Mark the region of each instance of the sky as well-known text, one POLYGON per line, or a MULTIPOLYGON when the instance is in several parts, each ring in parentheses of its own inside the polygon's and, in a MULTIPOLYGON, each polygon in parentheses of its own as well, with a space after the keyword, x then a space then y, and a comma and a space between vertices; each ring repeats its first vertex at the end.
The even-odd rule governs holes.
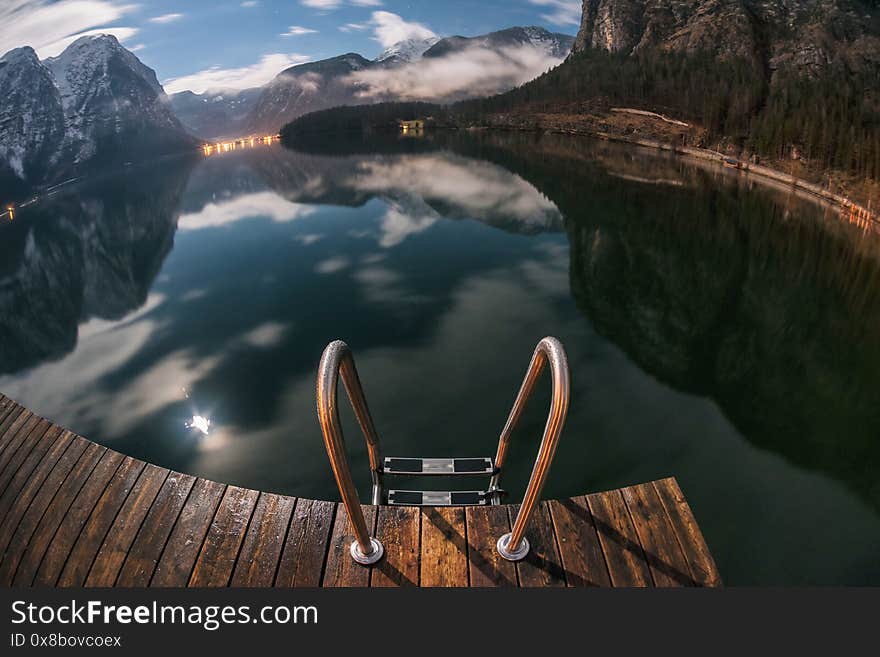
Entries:
POLYGON ((413 2, 388 0, 190 0, 186 2, 161 0, 0 0, 0 54, 25 44, 33 47, 41 58, 54 56, 82 34, 112 33, 152 69, 170 94, 188 88, 197 92, 220 88, 248 88, 266 83, 280 71, 292 65, 355 51, 372 59, 386 47, 404 38, 457 35, 472 36, 517 25, 539 25, 554 31, 575 34, 580 21, 581 0, 424 0, 413 2))

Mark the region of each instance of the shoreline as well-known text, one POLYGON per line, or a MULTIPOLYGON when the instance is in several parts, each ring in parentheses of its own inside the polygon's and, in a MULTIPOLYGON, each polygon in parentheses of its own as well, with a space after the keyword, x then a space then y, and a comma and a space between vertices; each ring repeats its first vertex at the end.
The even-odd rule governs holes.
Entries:
POLYGON ((837 194, 806 180, 767 166, 751 163, 715 150, 690 146, 677 145, 670 142, 620 134, 582 127, 562 127, 543 124, 519 125, 512 123, 493 123, 488 125, 462 128, 466 130, 495 129, 526 132, 573 135, 590 137, 602 140, 629 144, 713 163, 738 171, 747 175, 752 175, 763 181, 779 184, 818 200, 824 201, 837 210, 841 218, 866 230, 870 229, 880 232, 880 214, 871 211, 866 207, 840 194, 837 194))

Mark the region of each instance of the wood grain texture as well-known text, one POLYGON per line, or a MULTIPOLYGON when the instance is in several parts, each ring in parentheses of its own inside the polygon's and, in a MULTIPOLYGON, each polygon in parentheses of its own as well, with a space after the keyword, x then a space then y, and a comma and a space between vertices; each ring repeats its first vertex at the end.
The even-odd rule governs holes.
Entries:
MULTIPOLYGON (((354 534, 345 509, 340 503, 337 509, 327 553, 322 586, 327 587, 368 587, 370 576, 370 569, 355 563, 351 557, 349 551, 351 543, 355 540, 354 534)), ((376 506, 362 506, 368 531, 372 536, 375 530, 376 506)))
MULTIPOLYGON (((83 454, 97 452, 99 447, 79 437, 74 437, 69 447, 66 449, 43 482, 33 482, 37 489, 32 500, 23 513, 7 546, 0 561, 0 586, 11 586, 20 563, 25 556, 37 551, 37 547, 31 544, 36 531, 55 496, 61 491, 67 479, 80 461, 85 458, 87 463, 92 462, 83 454)), ((20 508, 17 502, 16 509, 20 508)))
POLYGON ((144 587, 149 584, 158 563, 159 559, 196 479, 189 475, 171 472, 164 482, 130 547, 115 584, 124 587, 144 587))
MULTIPOLYGON (((520 587, 565 587, 566 581, 549 510, 546 502, 540 502, 535 508, 526 532, 531 548, 527 556, 516 564, 520 587)), ((511 527, 513 527, 520 505, 512 505, 508 507, 511 527)))
POLYGON ((693 586, 695 583, 665 510, 655 489, 652 484, 642 484, 621 490, 640 541, 645 551, 646 559, 656 586, 693 586))
POLYGON ((589 506, 584 496, 562 500, 549 501, 549 509, 558 543, 567 585, 571 587, 600 586, 605 587, 612 585, 605 559, 589 506))
POLYGON ((692 577, 697 586, 713 587, 722 586, 722 581, 717 567, 689 505, 675 479, 667 478, 653 483, 666 511, 689 565, 692 577))
POLYGON ((461 507, 421 507, 421 560, 420 581, 422 587, 465 587, 469 585, 465 510, 461 507))
POLYGON ((229 585, 240 549, 259 496, 257 491, 230 486, 226 491, 214 517, 189 582, 190 587, 220 587, 229 585))
MULTIPOLYGON (((42 586, 55 586, 68 558, 95 506, 125 459, 121 454, 107 450, 87 479, 66 512, 59 508, 59 512, 64 513, 56 532, 49 540, 48 546, 33 583, 42 586)), ((127 475, 135 465, 129 458, 127 464, 127 475)))
POLYGON ((144 519, 155 500, 169 473, 167 469, 147 464, 141 473, 112 524, 96 556, 84 583, 88 587, 106 587, 113 586, 134 540, 144 519))
POLYGON ((273 585, 296 499, 289 497, 261 492, 233 574, 232 586, 243 587, 268 587, 273 585))
MULTIPOLYGON (((82 488, 97 468, 102 463, 107 452, 106 448, 92 443, 87 447, 70 472, 62 481, 57 491, 53 492, 44 512, 37 522, 30 540, 27 545, 28 549, 20 557, 20 562, 13 575, 14 584, 18 586, 31 586, 49 548, 73 504, 78 498, 82 488)), ((122 455, 118 456, 117 467, 122 455)))
POLYGON ((83 586, 91 566, 113 523, 146 466, 144 462, 126 457, 98 499, 90 515, 83 525, 64 566, 58 581, 58 586, 83 586))
POLYGON ((502 558, 496 548, 498 538, 510 531, 510 523, 506 506, 474 506, 465 509, 467 527, 469 583, 472 587, 518 586, 518 582, 515 564, 502 558))
POLYGON ((414 507, 382 506, 377 509, 376 537, 383 545, 386 555, 372 570, 370 585, 374 587, 410 587, 419 585, 420 519, 419 509, 414 507))
POLYGON ((160 557, 149 585, 160 587, 184 587, 189 582, 192 571, 226 487, 221 484, 202 479, 197 479, 160 557))
POLYGON ((278 587, 320 587, 323 567, 327 553, 336 507, 336 503, 299 498, 297 502, 291 519, 274 585, 278 587))
POLYGON ((586 496, 590 511, 593 517, 608 569, 612 585, 616 587, 641 587, 652 586, 653 582, 643 549, 620 491, 616 490, 586 496))

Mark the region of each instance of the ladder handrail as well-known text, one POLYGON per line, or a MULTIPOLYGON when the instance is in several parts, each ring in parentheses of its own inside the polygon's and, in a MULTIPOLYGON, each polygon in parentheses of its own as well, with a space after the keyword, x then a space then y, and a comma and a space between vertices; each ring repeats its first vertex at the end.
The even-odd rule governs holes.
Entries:
POLYGON ((559 441, 566 417, 570 398, 570 375, 565 351, 559 339, 549 336, 542 339, 537 345, 520 389, 499 439, 495 462, 495 473, 490 482, 490 492, 499 490, 500 472, 505 460, 511 435, 519 421, 526 404, 545 365, 549 362, 550 368, 552 394, 550 408, 541 443, 527 488, 511 532, 499 538, 497 548, 503 558, 514 561, 524 558, 529 550, 529 544, 524 535, 526 528, 541 494, 559 441))
POLYGON ((350 547, 351 556, 358 562, 366 565, 377 562, 384 552, 382 544, 370 535, 350 469, 337 404, 338 381, 340 372, 346 392, 366 441, 369 456, 372 480, 372 504, 381 504, 382 485, 380 444, 359 378, 351 350, 345 342, 337 340, 329 344, 323 352, 319 366, 316 387, 317 412, 332 470, 355 535, 355 540, 350 547))

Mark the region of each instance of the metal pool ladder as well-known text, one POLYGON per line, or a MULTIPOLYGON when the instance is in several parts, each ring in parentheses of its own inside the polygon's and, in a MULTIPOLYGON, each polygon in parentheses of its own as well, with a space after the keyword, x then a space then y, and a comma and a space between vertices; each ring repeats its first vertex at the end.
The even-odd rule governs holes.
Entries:
POLYGON ((385 552, 382 544, 369 533, 351 473, 338 412, 337 391, 340 374, 367 445, 372 481, 371 504, 378 505, 434 506, 499 504, 503 493, 499 485, 511 435, 545 365, 549 363, 552 391, 550 410, 533 470, 512 531, 499 537, 496 546, 500 556, 512 562, 525 558, 530 548, 525 531, 543 489, 561 434, 569 405, 570 377, 565 351, 559 339, 545 336, 537 345, 520 389, 499 439, 495 457, 459 458, 418 458, 382 457, 379 440, 359 378, 351 351, 346 343, 336 340, 327 346, 320 361, 316 386, 317 412, 332 470, 355 535, 349 552, 358 564, 369 565, 380 560, 385 552), (384 476, 432 476, 463 477, 481 475, 491 477, 486 491, 460 490, 446 492, 384 489, 384 476))

